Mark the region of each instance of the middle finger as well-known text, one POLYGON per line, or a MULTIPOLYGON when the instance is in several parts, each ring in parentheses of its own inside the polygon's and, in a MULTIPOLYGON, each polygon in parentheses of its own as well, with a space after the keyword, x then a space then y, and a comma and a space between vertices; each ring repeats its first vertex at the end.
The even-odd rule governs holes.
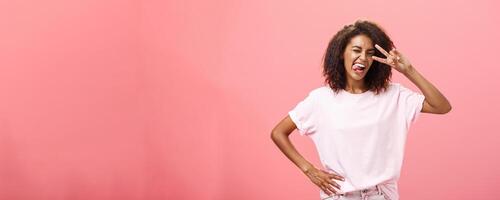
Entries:
POLYGON ((391 56, 390 55, 389 53, 377 44, 374 46, 382 53, 387 57, 391 56))
POLYGON ((396 50, 393 48, 390 52, 389 50, 389 54, 395 57, 397 57, 396 50))
POLYGON ((330 192, 332 193, 330 194, 336 194, 337 192, 331 185, 327 184, 324 185, 324 187, 330 192))
POLYGON ((331 185, 337 188, 338 189, 340 189, 340 185, 338 185, 335 181, 331 180, 326 181, 330 184, 328 185, 331 185))
POLYGON ((344 178, 342 176, 335 174, 331 173, 330 175, 329 173, 329 178, 332 179, 336 179, 342 181, 344 181, 344 178))

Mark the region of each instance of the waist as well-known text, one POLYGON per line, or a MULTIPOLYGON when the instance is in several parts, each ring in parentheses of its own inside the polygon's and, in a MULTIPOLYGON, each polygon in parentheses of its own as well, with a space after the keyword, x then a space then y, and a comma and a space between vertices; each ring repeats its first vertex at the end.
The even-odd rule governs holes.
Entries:
POLYGON ((377 186, 370 187, 365 189, 348 192, 347 192, 343 194, 338 194, 340 195, 348 197, 355 196, 365 196, 377 194, 382 194, 382 192, 380 188, 382 186, 378 185, 375 185, 377 186))
POLYGON ((336 194, 332 196, 329 196, 321 199, 326 200, 335 199, 339 199, 342 197, 348 197, 346 198, 353 197, 359 197, 363 199, 364 197, 378 195, 384 195, 380 187, 382 187, 380 185, 376 185, 376 186, 371 187, 360 190, 357 190, 344 193, 340 194, 336 194))

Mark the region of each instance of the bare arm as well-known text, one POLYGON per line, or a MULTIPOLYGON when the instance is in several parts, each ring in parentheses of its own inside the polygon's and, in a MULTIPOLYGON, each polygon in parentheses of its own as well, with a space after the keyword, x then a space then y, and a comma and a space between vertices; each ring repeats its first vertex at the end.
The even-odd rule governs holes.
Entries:
POLYGON ((340 189, 340 186, 331 179, 335 179, 343 181, 343 177, 335 174, 328 173, 322 170, 318 170, 299 153, 295 148, 289 139, 289 135, 296 129, 296 126, 288 115, 282 121, 278 123, 276 127, 272 130, 271 137, 273 141, 278 147, 285 155, 289 159, 306 175, 310 178, 312 182, 322 189, 325 193, 329 195, 334 194, 337 192, 333 187, 340 189))
POLYGON ((410 65, 409 69, 404 75, 416 85, 422 92, 425 97, 424 104, 421 112, 429 113, 440 114, 445 114, 451 111, 451 105, 444 95, 431 83, 422 76, 415 68, 410 65))
POLYGON ((287 116, 274 128, 271 134, 271 137, 273 141, 278 147, 285 155, 289 159, 298 167, 304 172, 314 166, 309 162, 301 155, 299 153, 295 148, 289 139, 289 135, 296 129, 296 125, 293 122, 289 116, 287 116))
POLYGON ((431 83, 427 80, 413 67, 408 59, 401 53, 395 49, 393 49, 389 52, 385 51, 381 46, 375 45, 378 50, 386 56, 386 58, 382 58, 374 56, 372 58, 377 61, 388 65, 395 69, 403 74, 419 88, 422 92, 425 97, 424 103, 421 112, 437 114, 445 114, 449 112, 452 108, 450 103, 442 93, 431 83))

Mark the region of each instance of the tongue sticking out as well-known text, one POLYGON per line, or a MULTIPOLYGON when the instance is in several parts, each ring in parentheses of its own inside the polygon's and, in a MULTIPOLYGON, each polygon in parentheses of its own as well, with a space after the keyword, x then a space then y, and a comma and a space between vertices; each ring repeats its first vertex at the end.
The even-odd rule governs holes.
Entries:
POLYGON ((354 64, 352 68, 355 72, 360 73, 364 71, 365 67, 364 65, 357 63, 355 64, 354 64))

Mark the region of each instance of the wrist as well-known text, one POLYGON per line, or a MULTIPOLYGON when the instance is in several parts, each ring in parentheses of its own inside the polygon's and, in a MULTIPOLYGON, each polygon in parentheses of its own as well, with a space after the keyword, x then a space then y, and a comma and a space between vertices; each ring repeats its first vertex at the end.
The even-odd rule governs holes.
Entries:
POLYGON ((403 74, 407 77, 414 75, 416 73, 416 69, 412 66, 410 65, 408 68, 403 74))
POLYGON ((299 167, 303 173, 305 173, 309 172, 313 167, 314 169, 314 166, 308 163, 304 165, 299 167))

